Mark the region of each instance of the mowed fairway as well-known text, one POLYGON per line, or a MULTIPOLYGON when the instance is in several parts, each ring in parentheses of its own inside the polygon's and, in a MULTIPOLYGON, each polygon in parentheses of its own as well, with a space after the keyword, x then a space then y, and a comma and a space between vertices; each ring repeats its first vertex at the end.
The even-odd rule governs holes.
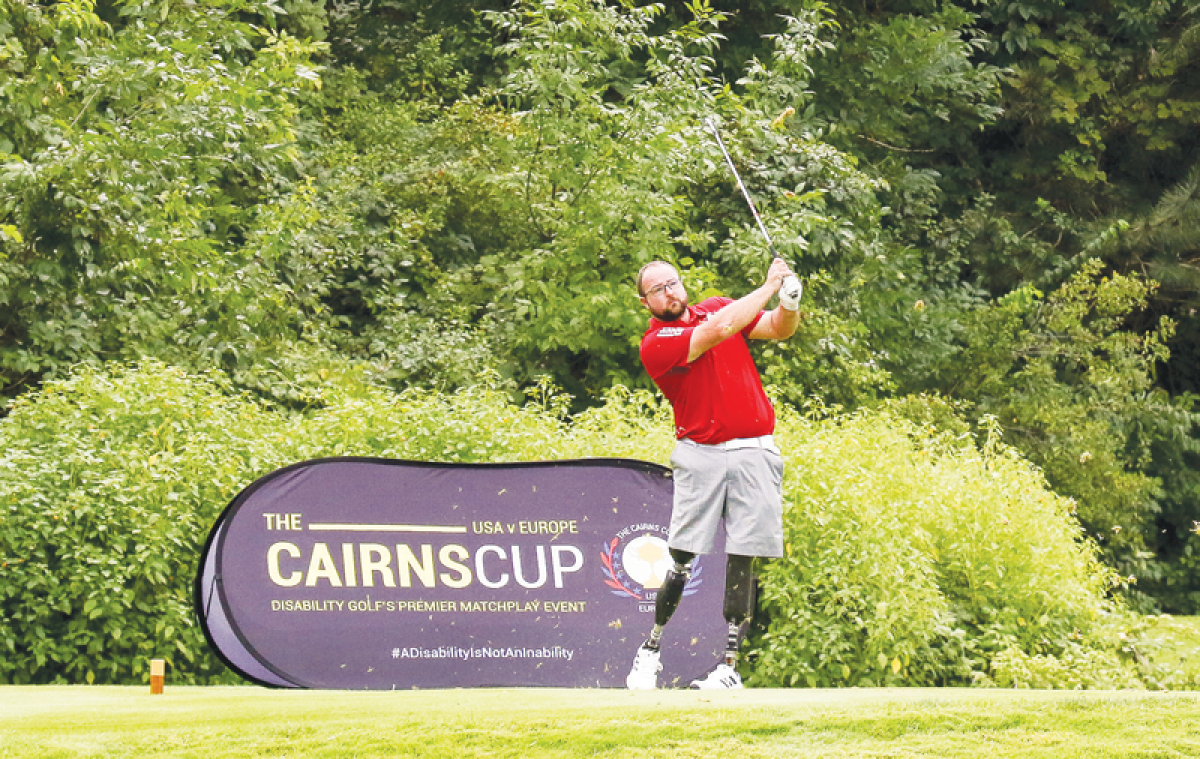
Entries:
POLYGON ((0 687, 0 757, 182 756, 203 758, 260 756, 565 757, 942 757, 1200 757, 1200 693, 1006 691, 955 689, 816 690, 750 690, 728 693, 673 691, 637 693, 615 690, 503 689, 384 692, 323 692, 279 691, 248 687, 168 687, 165 695, 153 696, 145 687, 0 687))

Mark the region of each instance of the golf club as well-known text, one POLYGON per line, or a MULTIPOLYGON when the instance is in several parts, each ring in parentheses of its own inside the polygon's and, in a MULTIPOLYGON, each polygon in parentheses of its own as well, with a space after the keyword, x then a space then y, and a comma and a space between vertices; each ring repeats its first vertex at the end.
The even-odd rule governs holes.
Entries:
MULTIPOLYGON (((746 201, 773 258, 783 258, 774 247, 773 242, 763 223, 754 203, 739 174, 723 142, 715 118, 709 116, 702 120, 706 128, 711 132, 725 159, 728 166, 736 181, 737 185, 746 201)), ((792 274, 788 279, 794 279, 799 280, 792 274)))

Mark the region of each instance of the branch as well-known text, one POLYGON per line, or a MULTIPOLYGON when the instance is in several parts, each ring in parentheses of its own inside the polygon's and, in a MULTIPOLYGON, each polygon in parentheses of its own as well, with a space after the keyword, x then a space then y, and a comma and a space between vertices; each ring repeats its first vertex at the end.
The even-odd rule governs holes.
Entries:
POLYGON ((862 134, 859 134, 858 137, 879 146, 896 151, 910 153, 931 153, 938 151, 935 149, 907 149, 885 143, 862 134))

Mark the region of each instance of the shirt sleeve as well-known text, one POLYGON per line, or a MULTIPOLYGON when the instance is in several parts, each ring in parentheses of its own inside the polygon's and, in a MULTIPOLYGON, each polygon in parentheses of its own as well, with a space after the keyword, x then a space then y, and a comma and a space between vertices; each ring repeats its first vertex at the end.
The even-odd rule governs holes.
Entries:
POLYGON ((645 335, 640 348, 640 356, 643 364, 651 378, 656 380, 672 370, 686 366, 693 327, 664 327, 645 335))
POLYGON ((760 311, 751 321, 746 327, 741 330, 741 334, 748 339, 751 333, 762 318, 766 315, 766 311, 760 311))

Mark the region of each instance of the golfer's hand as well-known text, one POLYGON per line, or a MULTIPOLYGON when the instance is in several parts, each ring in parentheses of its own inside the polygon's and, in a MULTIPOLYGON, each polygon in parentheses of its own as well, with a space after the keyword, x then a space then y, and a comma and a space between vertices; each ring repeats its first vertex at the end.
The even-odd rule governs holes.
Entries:
POLYGON ((772 263, 768 271, 767 278, 767 284, 769 284, 774 292, 778 292, 780 287, 785 279, 790 276, 794 276, 786 262, 780 258, 775 258, 772 263))
POLYGON ((782 282, 779 292, 779 305, 783 308, 789 311, 798 311, 799 305, 803 290, 800 280, 794 274, 789 274, 782 282))

